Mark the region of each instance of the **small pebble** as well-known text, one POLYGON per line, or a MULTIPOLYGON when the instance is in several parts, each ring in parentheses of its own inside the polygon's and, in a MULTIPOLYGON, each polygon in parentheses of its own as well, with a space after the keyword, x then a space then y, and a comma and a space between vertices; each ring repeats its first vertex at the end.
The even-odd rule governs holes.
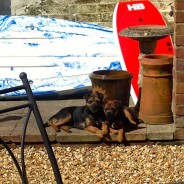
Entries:
MULTIPOLYGON (((85 146, 81 147, 52 147, 58 163, 62 178, 64 184, 123 184, 136 183, 140 184, 145 183, 169 183, 184 182, 184 145, 176 146, 163 146, 159 145, 145 146, 136 145, 138 146, 105 146, 89 147, 85 146)), ((27 147, 25 149, 25 160, 27 171, 28 182, 31 184, 39 183, 46 184, 55 184, 55 180, 48 156, 45 148, 27 147)), ((22 182, 11 158, 7 152, 3 147, 0 151, 0 184, 18 184, 22 182)), ((13 152, 20 162, 20 148, 12 148, 13 152)))

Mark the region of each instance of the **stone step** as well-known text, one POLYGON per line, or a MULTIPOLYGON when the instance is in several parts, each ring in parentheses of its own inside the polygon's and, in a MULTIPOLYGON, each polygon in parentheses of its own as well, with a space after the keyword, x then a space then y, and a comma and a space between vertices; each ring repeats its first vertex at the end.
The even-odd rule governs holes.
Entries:
MULTIPOLYGON (((130 142, 136 142, 159 141, 169 141, 180 140, 184 139, 184 132, 183 128, 176 128, 174 123, 170 124, 160 125, 150 125, 142 123, 137 130, 133 130, 129 132, 126 132, 126 140, 130 142)), ((0 115, 0 137, 6 142, 20 143, 21 141, 23 127, 28 109, 24 109, 18 110, 0 115)), ((76 143, 109 142, 116 142, 116 135, 112 134, 102 139, 96 136, 96 134, 92 133, 86 131, 73 128, 71 129, 72 133, 67 133, 63 131, 59 132, 55 132, 51 127, 47 127, 46 130, 48 134, 50 141, 54 143, 76 143)), ((75 100, 67 100, 37 101, 38 107, 44 123, 54 114, 64 107, 74 105, 84 105, 85 101, 82 99, 75 100)), ((38 127, 35 119, 33 113, 32 113, 29 120, 27 128, 25 142, 28 143, 43 143, 43 141, 38 127)), ((26 101, 1 101, 1 107, 4 108, 12 106, 24 104, 26 101)))

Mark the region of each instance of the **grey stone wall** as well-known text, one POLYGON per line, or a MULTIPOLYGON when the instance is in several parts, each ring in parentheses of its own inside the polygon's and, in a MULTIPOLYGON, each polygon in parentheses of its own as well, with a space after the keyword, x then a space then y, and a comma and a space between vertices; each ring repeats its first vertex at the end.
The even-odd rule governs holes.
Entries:
MULTIPOLYGON (((71 1, 65 0, 11 0, 11 14, 14 15, 30 15, 34 16, 37 15, 42 16, 59 18, 77 21, 88 22, 107 26, 112 27, 112 20, 114 8, 118 0, 69 0, 71 1)), ((166 18, 168 21, 173 22, 173 18, 169 14, 171 10, 171 3, 173 3, 173 0, 151 0, 158 8, 166 18)))

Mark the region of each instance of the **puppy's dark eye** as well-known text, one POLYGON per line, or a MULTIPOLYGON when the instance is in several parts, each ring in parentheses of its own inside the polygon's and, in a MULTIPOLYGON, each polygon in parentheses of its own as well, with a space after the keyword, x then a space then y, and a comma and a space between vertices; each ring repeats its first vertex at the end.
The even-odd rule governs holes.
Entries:
POLYGON ((113 107, 112 110, 116 110, 116 107, 113 107))

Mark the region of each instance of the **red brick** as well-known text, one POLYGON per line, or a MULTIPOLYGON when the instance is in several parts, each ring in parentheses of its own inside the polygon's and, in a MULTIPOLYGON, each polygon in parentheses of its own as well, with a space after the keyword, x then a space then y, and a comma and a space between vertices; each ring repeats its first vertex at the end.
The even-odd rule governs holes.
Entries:
POLYGON ((175 70, 177 71, 184 70, 184 59, 178 59, 175 57, 173 57, 173 65, 175 70))
POLYGON ((175 139, 178 140, 184 139, 184 128, 177 128, 175 131, 175 139))
POLYGON ((184 21, 184 12, 182 12, 178 11, 174 13, 175 23, 183 23, 184 21))
POLYGON ((180 105, 184 104, 184 94, 176 94, 175 97, 176 97, 175 100, 175 105, 180 105))
POLYGON ((174 117, 175 119, 175 127, 178 128, 184 128, 184 116, 178 116, 174 117))
POLYGON ((174 107, 174 111, 176 111, 173 113, 177 116, 184 116, 184 105, 175 105, 174 107))
MULTIPOLYGON (((173 92, 174 90, 177 94, 184 93, 184 83, 178 83, 178 82, 174 85, 173 86, 173 92)), ((175 83, 173 80, 173 85, 175 83)))
POLYGON ((174 2, 174 6, 175 10, 183 10, 184 8, 184 1, 182 0, 175 0, 174 2))
POLYGON ((181 71, 177 71, 173 70, 173 77, 176 81, 177 82, 184 82, 184 71, 183 70, 181 71))
MULTIPOLYGON (((184 37, 184 25, 182 24, 175 24, 174 29, 176 37, 178 35, 183 35, 184 37)), ((183 15, 184 17, 184 14, 183 15)))
POLYGON ((184 46, 184 35, 175 35, 174 40, 175 45, 178 46, 184 46))
POLYGON ((176 58, 182 58, 180 59, 184 58, 184 47, 175 47, 175 54, 176 58))

